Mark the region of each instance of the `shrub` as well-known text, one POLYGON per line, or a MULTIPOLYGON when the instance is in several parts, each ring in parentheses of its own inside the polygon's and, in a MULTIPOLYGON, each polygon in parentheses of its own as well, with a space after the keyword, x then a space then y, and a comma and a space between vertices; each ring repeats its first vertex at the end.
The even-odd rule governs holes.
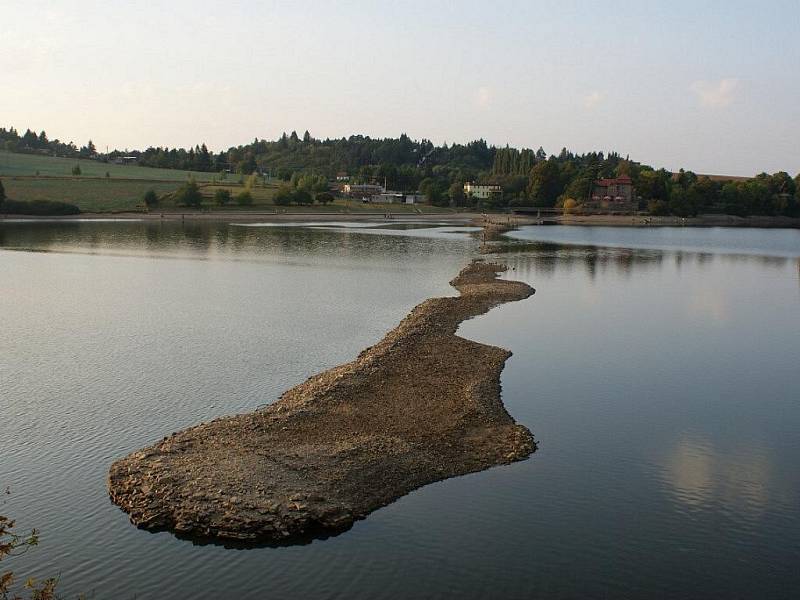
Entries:
POLYGON ((570 214, 574 211, 578 204, 576 200, 572 198, 566 198, 563 203, 563 210, 564 214, 570 214))
POLYGON ((334 196, 328 192, 322 192, 317 194, 315 198, 316 202, 320 204, 325 205, 334 201, 334 196))
POLYGON ((249 206, 253 204, 253 196, 249 190, 245 190, 236 195, 236 200, 237 204, 241 206, 249 206))
MULTIPOLYGON (((28 535, 17 533, 15 529, 15 521, 8 517, 0 515, 0 561, 7 557, 21 554, 38 545, 39 539, 38 531, 34 530, 28 535)), ((49 578, 42 581, 37 581, 30 577, 23 585, 32 600, 53 600, 57 598, 55 591, 57 583, 57 578, 49 578)), ((15 583, 15 574, 10 571, 0 571, 0 597, 4 600, 22 600, 23 597, 13 591, 12 587, 15 583)))
POLYGON ((665 216, 669 214, 669 207, 665 201, 660 199, 658 200, 652 200, 648 202, 648 210, 651 215, 656 216, 665 216))
POLYGON ((294 202, 299 205, 309 205, 313 203, 313 198, 309 192, 302 189, 298 189, 294 194, 294 202))
POLYGON ((180 187, 175 194, 175 200, 176 204, 195 208, 199 208, 202 204, 203 197, 196 182, 190 180, 189 182, 180 187))
POLYGON ((294 192, 286 185, 281 185, 280 187, 274 196, 273 201, 275 205, 280 206, 286 206, 290 204, 293 200, 294 192))
POLYGON ((37 216, 51 216, 72 215, 80 213, 80 209, 75 205, 62 202, 41 200, 29 202, 17 201, 6 199, 2 204, 2 211, 6 214, 11 214, 37 216))
POLYGON ((215 203, 219 206, 224 206, 231 202, 232 196, 230 190, 226 189, 217 189, 214 195, 214 199, 215 203))
POLYGON ((157 206, 159 202, 158 196, 154 190, 148 190, 145 194, 143 199, 144 203, 147 208, 152 208, 157 206))
POLYGON ((73 176, 80 176, 82 173, 81 169, 79 165, 75 165, 72 169, 72 171, 71 171, 73 176))

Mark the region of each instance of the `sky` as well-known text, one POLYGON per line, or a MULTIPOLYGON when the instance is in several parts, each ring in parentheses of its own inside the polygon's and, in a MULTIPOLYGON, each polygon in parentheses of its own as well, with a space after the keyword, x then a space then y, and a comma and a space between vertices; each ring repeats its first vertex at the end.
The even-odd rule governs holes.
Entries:
POLYGON ((205 144, 217 151, 258 138, 275 139, 284 131, 310 132, 316 138, 349 136, 396 137, 402 133, 440 143, 466 142, 480 137, 497 146, 543 147, 547 152, 613 150, 652 166, 714 174, 743 175, 784 170, 794 175, 800 172, 800 0, 724 1, 492 1, 244 1, 0 0, 0 126, 45 130, 49 137, 84 144, 91 138, 100 150, 205 144))

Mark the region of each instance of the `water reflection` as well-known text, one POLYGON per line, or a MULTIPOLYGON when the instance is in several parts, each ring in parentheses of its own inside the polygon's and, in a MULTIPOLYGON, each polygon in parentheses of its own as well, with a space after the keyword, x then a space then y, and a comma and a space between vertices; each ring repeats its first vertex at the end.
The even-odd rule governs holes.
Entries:
POLYGON ((157 221, 89 222, 64 221, 60 222, 21 222, 0 224, 0 247, 7 249, 88 254, 100 253, 115 255, 159 257, 180 255, 194 259, 235 258, 238 254, 247 261, 260 256, 274 260, 276 254, 295 258, 312 256, 332 259, 343 255, 365 258, 418 252, 421 245, 428 245, 432 251, 445 240, 463 247, 471 247, 475 244, 466 232, 440 227, 429 227, 421 234, 418 227, 400 228, 391 231, 392 239, 388 241, 387 231, 377 228, 382 224, 361 224, 375 228, 336 228, 337 236, 330 235, 331 227, 261 226, 238 226, 234 224, 203 221, 157 221))
MULTIPOLYGON (((717 254, 702 252, 631 248, 618 248, 586 245, 580 246, 547 242, 511 243, 494 247, 492 254, 527 276, 535 275, 541 278, 551 278, 558 275, 569 275, 581 269, 593 280, 600 274, 615 272, 626 277, 636 274, 660 269, 667 261, 671 261, 677 272, 688 263, 701 269, 711 267, 718 261, 729 265, 751 263, 778 271, 785 269, 792 259, 780 256, 717 254)), ((797 259, 798 269, 798 279, 800 282, 800 259, 797 259)))
POLYGON ((695 435, 679 438, 663 460, 664 477, 670 492, 678 502, 692 509, 709 509, 720 503, 727 510, 741 517, 754 518, 760 516, 769 504, 772 468, 768 454, 763 448, 752 446, 726 451, 714 446, 708 439, 695 435))

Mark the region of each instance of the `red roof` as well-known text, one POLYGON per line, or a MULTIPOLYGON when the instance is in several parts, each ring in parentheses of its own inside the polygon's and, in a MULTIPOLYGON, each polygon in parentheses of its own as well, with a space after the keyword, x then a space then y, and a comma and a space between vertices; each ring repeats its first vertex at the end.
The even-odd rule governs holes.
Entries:
POLYGON ((609 178, 597 180, 594 184, 601 187, 606 187, 612 185, 628 185, 632 184, 632 180, 628 175, 624 175, 617 178, 609 178))

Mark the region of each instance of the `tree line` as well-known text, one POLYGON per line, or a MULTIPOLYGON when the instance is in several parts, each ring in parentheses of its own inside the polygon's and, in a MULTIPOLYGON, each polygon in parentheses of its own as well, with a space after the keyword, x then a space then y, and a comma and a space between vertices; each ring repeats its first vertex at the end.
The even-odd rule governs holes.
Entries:
POLYGON ((402 191, 421 191, 434 205, 475 206, 476 201, 463 195, 463 185, 467 180, 502 185, 503 194, 483 204, 479 208, 498 209, 519 206, 552 207, 579 206, 590 197, 595 179, 630 176, 641 200, 639 208, 655 214, 693 215, 703 211, 743 215, 781 215, 800 216, 800 176, 793 179, 786 173, 760 174, 746 181, 719 181, 682 171, 674 173, 638 162, 614 152, 592 152, 577 154, 563 148, 558 154, 548 154, 541 146, 536 150, 489 146, 483 138, 464 144, 435 144, 428 139, 414 140, 404 134, 396 138, 372 138, 360 135, 324 140, 315 138, 306 130, 301 137, 295 130, 272 141, 256 138, 250 143, 215 153, 202 144, 186 149, 151 147, 143 151, 116 151, 97 156, 91 141, 83 148, 48 140, 44 132, 38 135, 29 130, 21 137, 12 129, 0 129, 0 140, 11 140, 13 148, 33 151, 66 147, 75 152, 110 161, 120 156, 136 156, 138 165, 155 167, 248 175, 262 173, 286 182, 278 197, 280 202, 306 202, 305 191, 313 198, 324 191, 321 184, 344 174, 351 182, 385 184, 387 188, 402 191), (299 183, 300 177, 319 179, 318 190, 313 184, 299 183))

